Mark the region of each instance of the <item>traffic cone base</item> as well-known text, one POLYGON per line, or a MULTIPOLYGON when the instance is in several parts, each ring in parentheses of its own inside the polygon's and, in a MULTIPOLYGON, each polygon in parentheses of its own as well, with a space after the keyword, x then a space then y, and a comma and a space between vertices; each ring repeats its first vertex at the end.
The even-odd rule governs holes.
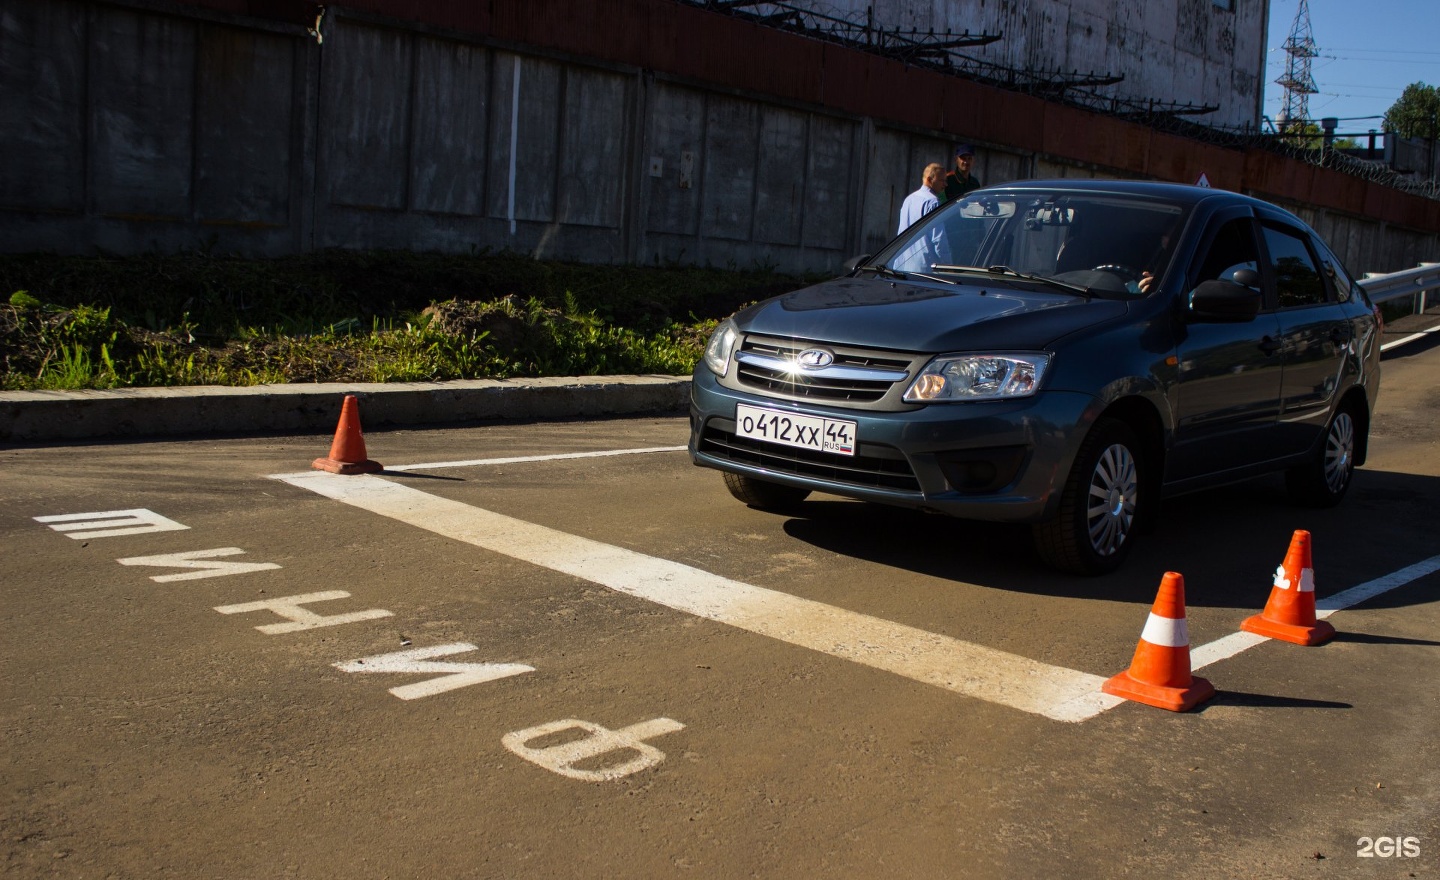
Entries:
POLYGON ((1211 682, 1203 678, 1191 676, 1190 686, 1178 687, 1153 684, 1135 679, 1127 669, 1109 679, 1101 686, 1104 693, 1164 709, 1177 712, 1184 712, 1214 696, 1216 692, 1211 682))
POLYGON ((383 466, 379 463, 369 459, 358 462, 351 462, 339 461, 329 458, 317 458, 312 463, 312 468, 343 475, 347 475, 371 473, 377 473, 383 471, 383 466))
POLYGON ((1318 621, 1311 625, 1290 624, 1270 619, 1261 614, 1257 614, 1243 621, 1240 628, 1245 631, 1275 639, 1306 646, 1315 646, 1326 642, 1336 634, 1335 627, 1326 621, 1318 621))
POLYGON ((1310 532, 1296 529, 1282 565, 1276 571, 1272 591, 1263 612, 1242 621, 1241 630, 1275 639, 1305 646, 1315 646, 1327 641, 1337 633, 1331 623, 1317 620, 1310 532))
POLYGON ((348 395, 343 400, 342 411, 328 457, 315 459, 312 463, 312 468, 343 475, 349 475, 381 472, 384 468, 379 462, 368 459, 360 425, 357 396, 348 395))

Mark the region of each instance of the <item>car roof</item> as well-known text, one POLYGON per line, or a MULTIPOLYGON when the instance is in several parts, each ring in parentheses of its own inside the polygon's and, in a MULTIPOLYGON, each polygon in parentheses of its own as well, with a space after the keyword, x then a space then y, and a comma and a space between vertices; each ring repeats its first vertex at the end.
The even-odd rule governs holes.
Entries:
POLYGON ((1192 206, 1211 199, 1238 204, 1264 205, 1273 209, 1275 206, 1232 191, 1200 186, 1155 181, 1059 178, 1055 179, 1024 180, 994 185, 974 192, 998 191, 1017 192, 1034 190, 1048 192, 1060 191, 1135 195, 1163 199, 1192 206))

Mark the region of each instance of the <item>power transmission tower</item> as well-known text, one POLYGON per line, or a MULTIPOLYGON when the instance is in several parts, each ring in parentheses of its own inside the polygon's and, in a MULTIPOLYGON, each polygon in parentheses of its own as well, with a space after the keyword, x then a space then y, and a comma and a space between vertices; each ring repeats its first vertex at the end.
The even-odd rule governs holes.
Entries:
POLYGON ((1311 59, 1318 54, 1311 28, 1308 5, 1308 0, 1299 0, 1298 10, 1289 35, 1283 47, 1288 56, 1285 73, 1276 83, 1285 89, 1285 101, 1278 120, 1277 129, 1282 132, 1292 131, 1302 132, 1308 120, 1308 96, 1318 91, 1311 73, 1311 59))

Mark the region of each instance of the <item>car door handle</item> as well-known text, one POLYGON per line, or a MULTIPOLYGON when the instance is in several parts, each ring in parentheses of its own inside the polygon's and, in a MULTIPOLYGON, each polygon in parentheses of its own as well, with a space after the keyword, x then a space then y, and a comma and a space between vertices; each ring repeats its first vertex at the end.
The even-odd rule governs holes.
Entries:
POLYGON ((1280 350, 1283 346, 1283 342, 1268 335, 1262 339, 1259 345, 1260 349, 1267 355, 1271 355, 1280 350))
POLYGON ((1331 341, 1337 345, 1342 345, 1348 343, 1351 338, 1351 328, 1347 325, 1334 327, 1330 334, 1331 341))

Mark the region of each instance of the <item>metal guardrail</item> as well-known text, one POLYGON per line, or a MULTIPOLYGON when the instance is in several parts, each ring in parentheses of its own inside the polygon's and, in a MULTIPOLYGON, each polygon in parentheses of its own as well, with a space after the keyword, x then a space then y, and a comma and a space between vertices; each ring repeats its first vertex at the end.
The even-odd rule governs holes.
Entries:
POLYGON ((1415 310, 1417 314, 1425 312, 1427 292, 1440 290, 1440 263, 1421 263, 1416 268, 1388 274, 1378 274, 1368 273, 1359 283, 1373 302, 1386 302, 1408 296, 1416 297, 1415 310))

